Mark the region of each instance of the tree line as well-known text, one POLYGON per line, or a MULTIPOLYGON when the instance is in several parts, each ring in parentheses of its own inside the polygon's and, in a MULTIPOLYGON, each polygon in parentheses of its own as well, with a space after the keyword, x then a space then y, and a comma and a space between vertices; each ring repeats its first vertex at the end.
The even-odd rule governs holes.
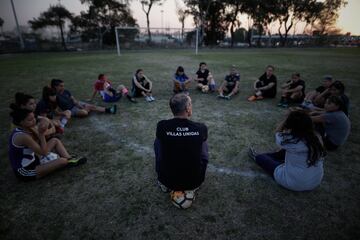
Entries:
MULTIPOLYGON (((183 0, 184 8, 177 3, 176 11, 183 30, 186 17, 192 17, 196 27, 200 29, 200 40, 203 45, 216 45, 225 39, 227 32, 230 32, 231 46, 233 46, 237 32, 244 27, 239 19, 239 15, 246 15, 248 19, 248 25, 245 29, 248 43, 252 45, 251 36, 254 31, 259 35, 271 34, 270 28, 275 22, 278 26, 277 33, 280 37, 281 46, 287 46, 290 30, 295 28, 297 23, 302 22, 306 24, 306 28, 316 32, 320 35, 326 35, 340 30, 336 28, 336 22, 338 18, 340 9, 347 4, 347 0, 327 0, 323 1, 311 0, 227 0, 223 1, 211 0, 183 0)), ((129 8, 130 0, 80 0, 81 3, 87 7, 85 11, 81 11, 79 15, 75 15, 60 4, 50 6, 47 11, 41 13, 40 16, 29 21, 31 28, 35 30, 50 26, 59 27, 63 49, 67 49, 64 34, 65 23, 69 23, 71 33, 80 33, 83 41, 94 39, 98 40, 100 48, 105 44, 115 44, 114 32, 116 26, 126 26, 139 27, 129 8)), ((163 4, 165 0, 140 0, 142 10, 146 16, 149 40, 151 41, 150 21, 149 16, 153 6, 163 4)))

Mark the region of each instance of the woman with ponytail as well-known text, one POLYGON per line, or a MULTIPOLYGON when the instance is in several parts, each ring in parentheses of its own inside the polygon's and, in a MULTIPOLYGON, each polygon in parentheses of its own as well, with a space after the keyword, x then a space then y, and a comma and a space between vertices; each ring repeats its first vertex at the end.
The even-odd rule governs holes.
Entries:
POLYGON ((278 184, 288 189, 295 191, 309 191, 319 186, 323 177, 323 157, 327 154, 319 137, 314 130, 314 126, 310 117, 306 112, 296 110, 298 111, 291 111, 285 120, 281 123, 276 132, 276 143, 281 149, 280 151, 273 153, 257 154, 253 148, 249 148, 249 156, 255 160, 257 164, 261 166, 265 171, 271 175, 278 184))
POLYGON ((37 140, 35 140, 32 133, 32 129, 36 126, 36 120, 32 111, 28 109, 22 108, 17 104, 11 104, 10 107, 12 110, 10 114, 13 123, 16 127, 12 132, 9 141, 9 158, 15 174, 18 178, 25 181, 32 180, 43 177, 54 171, 67 165, 75 166, 86 162, 86 158, 71 157, 60 140, 56 138, 52 138, 47 142, 45 138, 45 133, 48 125, 40 123, 37 130, 37 140), (49 155, 50 151, 55 151, 52 155, 57 156, 50 160, 45 158, 49 155), (40 160, 38 156, 47 156, 41 159, 40 160))

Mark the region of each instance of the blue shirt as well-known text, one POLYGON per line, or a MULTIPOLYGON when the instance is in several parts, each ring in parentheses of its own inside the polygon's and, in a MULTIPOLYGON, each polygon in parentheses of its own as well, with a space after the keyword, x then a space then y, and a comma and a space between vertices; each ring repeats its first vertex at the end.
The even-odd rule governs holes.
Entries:
POLYGON ((189 79, 186 74, 179 75, 175 74, 174 73, 174 78, 178 81, 182 83, 183 83, 189 79))

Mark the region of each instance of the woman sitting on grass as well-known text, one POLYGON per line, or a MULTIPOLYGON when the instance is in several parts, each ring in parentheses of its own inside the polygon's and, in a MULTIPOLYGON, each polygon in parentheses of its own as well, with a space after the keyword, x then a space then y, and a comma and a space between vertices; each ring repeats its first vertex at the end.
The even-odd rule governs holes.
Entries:
POLYGON ((55 127, 57 131, 57 132, 62 133, 64 132, 64 128, 68 121, 70 120, 71 116, 71 111, 69 110, 63 111, 58 107, 56 97, 56 90, 48 86, 44 86, 42 94, 42 98, 38 103, 36 107, 35 113, 36 115, 41 117, 45 117, 51 120, 51 122, 55 127))
POLYGON ((208 69, 207 65, 204 61, 199 64, 199 68, 195 75, 197 75, 195 79, 194 79, 197 83, 197 89, 198 89, 204 93, 213 92, 215 92, 215 89, 216 87, 214 78, 212 74, 208 69))
MULTIPOLYGON (((21 92, 17 92, 15 95, 15 103, 14 105, 21 109, 25 109, 32 112, 35 112, 36 110, 37 105, 34 97, 30 95, 21 92)), ((38 125, 43 124, 43 125, 47 124, 48 128, 45 133, 46 138, 50 138, 51 137, 56 133, 56 129, 55 127, 48 118, 44 117, 40 117, 36 115, 35 116, 37 124, 31 129, 34 135, 37 135, 37 131, 38 125)), ((11 130, 12 130, 17 127, 12 124, 11 130)))
POLYGON ((276 143, 282 150, 273 153, 257 154, 253 148, 249 148, 249 156, 268 173, 274 178, 277 183, 285 188, 295 191, 307 191, 315 189, 321 183, 323 176, 323 158, 326 154, 325 150, 320 139, 316 134, 312 121, 308 114, 302 111, 292 111, 287 117, 285 121, 278 127, 276 134, 276 143))
POLYGON ((132 97, 139 97, 143 96, 147 102, 151 102, 155 100, 155 99, 152 95, 152 82, 144 75, 144 71, 142 69, 138 69, 133 77, 132 82, 132 86, 131 93, 132 97))
POLYGON ((347 112, 345 104, 339 96, 330 96, 325 103, 325 112, 321 113, 313 113, 312 120, 318 126, 317 128, 322 136, 325 146, 329 151, 336 150, 337 148, 345 143, 349 135, 351 126, 349 118, 344 114, 347 112))
POLYGON ((183 92, 186 94, 188 94, 191 82, 191 79, 185 74, 184 69, 182 66, 179 66, 176 71, 173 78, 174 86, 173 92, 175 93, 175 94, 183 92))
POLYGON ((99 79, 95 81, 93 94, 90 100, 91 101, 93 100, 97 93, 101 93, 100 94, 104 102, 115 102, 121 99, 122 96, 127 97, 129 101, 134 102, 136 102, 132 97, 128 95, 128 89, 123 85, 119 85, 115 90, 112 86, 112 83, 108 79, 106 75, 104 74, 99 74, 98 78, 99 79))
POLYGON ((34 113, 26 109, 22 109, 14 104, 11 104, 12 111, 10 114, 13 124, 17 126, 11 134, 9 141, 9 158, 15 175, 20 179, 25 181, 34 180, 43 177, 56 170, 66 166, 75 166, 86 162, 86 158, 83 157, 79 158, 71 157, 60 140, 56 138, 52 138, 47 142, 45 138, 45 133, 47 129, 47 124, 40 124, 38 128, 38 136, 34 136, 30 130, 35 127, 36 123, 34 113), (57 157, 49 161, 41 161, 38 156, 48 156, 50 151, 56 151, 57 157))

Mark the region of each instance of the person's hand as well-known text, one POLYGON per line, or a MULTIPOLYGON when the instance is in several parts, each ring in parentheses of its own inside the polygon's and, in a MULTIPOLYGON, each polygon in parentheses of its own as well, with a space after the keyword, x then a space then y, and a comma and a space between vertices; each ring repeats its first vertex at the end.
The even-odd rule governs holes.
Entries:
POLYGON ((44 121, 43 121, 39 123, 38 127, 38 131, 39 135, 44 135, 48 128, 49 123, 48 123, 44 121))

